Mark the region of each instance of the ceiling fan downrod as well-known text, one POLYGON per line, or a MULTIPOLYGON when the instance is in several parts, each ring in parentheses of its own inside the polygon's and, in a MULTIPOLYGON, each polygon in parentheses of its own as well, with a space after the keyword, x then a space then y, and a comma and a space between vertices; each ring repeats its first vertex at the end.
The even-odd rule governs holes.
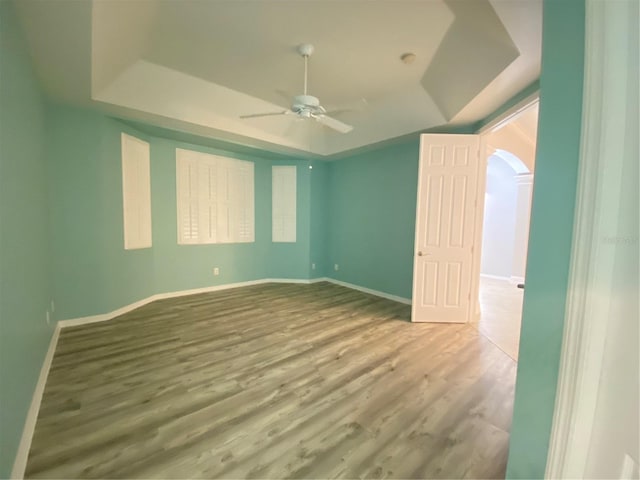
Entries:
POLYGON ((308 78, 308 59, 312 54, 314 50, 313 45, 309 44, 302 44, 298 46, 298 51, 300 55, 304 58, 304 82, 303 95, 307 96, 308 78))

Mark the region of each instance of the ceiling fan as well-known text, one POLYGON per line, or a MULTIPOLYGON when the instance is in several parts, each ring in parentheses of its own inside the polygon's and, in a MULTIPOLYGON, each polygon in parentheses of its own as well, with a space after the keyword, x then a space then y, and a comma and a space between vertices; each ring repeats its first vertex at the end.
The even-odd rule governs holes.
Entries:
POLYGON ((347 133, 354 129, 353 127, 327 115, 326 109, 320 105, 320 101, 317 97, 307 94, 308 60, 314 50, 313 44, 303 44, 298 47, 298 53, 304 58, 304 93, 293 98, 291 109, 278 112, 265 113, 246 115, 239 117, 244 119, 249 118, 284 115, 295 115, 299 118, 313 118, 318 122, 341 133, 347 133))

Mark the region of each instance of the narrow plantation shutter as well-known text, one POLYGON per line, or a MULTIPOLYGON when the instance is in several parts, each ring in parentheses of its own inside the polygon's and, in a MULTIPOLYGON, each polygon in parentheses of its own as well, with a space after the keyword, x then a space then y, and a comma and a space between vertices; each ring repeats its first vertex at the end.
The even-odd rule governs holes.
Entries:
POLYGON ((124 249, 135 249, 152 247, 151 218, 150 160, 149 143, 123 133, 121 137, 122 171, 123 191, 123 211, 124 249))
POLYGON ((296 242, 296 177, 297 173, 296 166, 274 166, 272 169, 272 242, 296 242))
POLYGON ((152 247, 152 241, 151 204, 150 151, 149 144, 145 142, 138 160, 137 164, 139 184, 139 197, 138 210, 139 220, 138 225, 139 229, 138 233, 141 247, 152 247))

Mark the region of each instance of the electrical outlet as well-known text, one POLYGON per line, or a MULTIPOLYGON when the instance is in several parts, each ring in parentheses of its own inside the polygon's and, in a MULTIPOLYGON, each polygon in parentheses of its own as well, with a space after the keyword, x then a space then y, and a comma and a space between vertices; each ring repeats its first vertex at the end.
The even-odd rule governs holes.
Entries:
POLYGON ((334 264, 334 270, 337 271, 339 270, 339 264, 334 264))
POLYGON ((218 276, 220 272, 218 267, 215 267, 213 270, 213 272, 214 276, 218 276))
POLYGON ((48 309, 46 312, 46 321, 47 325, 50 325, 50 313, 48 309))
POLYGON ((316 269, 316 265, 317 264, 313 263, 311 265, 312 270, 315 270, 316 269))

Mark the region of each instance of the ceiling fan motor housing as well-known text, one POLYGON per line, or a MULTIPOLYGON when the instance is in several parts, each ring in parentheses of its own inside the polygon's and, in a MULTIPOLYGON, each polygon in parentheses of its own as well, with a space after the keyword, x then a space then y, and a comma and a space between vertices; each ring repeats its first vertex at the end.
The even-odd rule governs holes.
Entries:
POLYGON ((310 114, 318 114, 325 113, 324 108, 320 106, 319 98, 309 95, 299 95, 294 97, 293 104, 291 110, 296 113, 302 115, 307 112, 310 114))

